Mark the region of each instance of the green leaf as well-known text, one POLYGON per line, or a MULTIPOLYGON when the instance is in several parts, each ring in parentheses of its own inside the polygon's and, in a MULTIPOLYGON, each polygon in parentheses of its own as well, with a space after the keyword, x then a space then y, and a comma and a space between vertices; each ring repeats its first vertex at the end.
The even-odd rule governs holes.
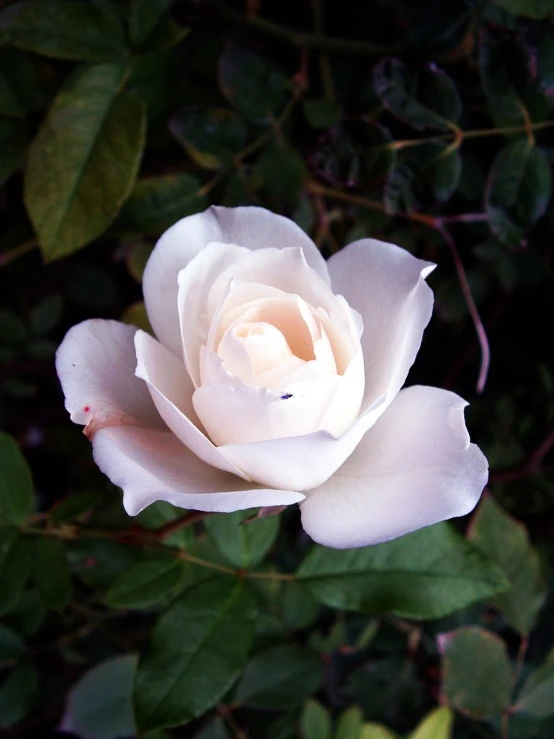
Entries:
POLYGON ((145 306, 144 301, 138 301, 133 303, 127 307, 121 317, 122 322, 136 326, 148 333, 155 335, 149 321, 145 306))
POLYGON ((520 690, 514 709, 516 711, 525 712, 537 717, 542 718, 549 716, 554 715, 554 702, 552 698, 554 694, 554 649, 552 649, 542 665, 530 675, 520 690))
POLYGON ((60 524, 77 520, 87 516, 96 507, 103 501, 104 495, 97 491, 82 491, 84 492, 75 493, 58 502, 49 514, 50 521, 54 524, 60 524))
POLYGON ((260 563, 273 544, 278 534, 280 518, 275 515, 257 518, 247 523, 242 522, 256 515, 256 509, 231 513, 211 515, 205 519, 204 523, 212 539, 223 556, 233 565, 238 568, 251 568, 260 563))
POLYGON ((525 526, 509 516, 491 497, 487 496, 482 501, 470 529, 469 539, 482 551, 497 563, 505 573, 512 586, 507 592, 497 595, 492 601, 495 606, 501 610, 512 627, 523 635, 528 634, 534 626, 537 615, 546 598, 546 585, 541 576, 538 554, 531 545, 525 526))
POLYGON ((256 123, 270 123, 281 110, 283 106, 286 94, 290 86, 289 81, 279 69, 265 59, 249 49, 230 43, 221 57, 219 63, 219 79, 222 92, 233 106, 246 118, 256 123))
POLYGON ((0 431, 0 521, 22 526, 26 520, 33 512, 35 507, 33 479, 28 465, 16 441, 7 433, 0 431))
POLYGON ((363 715, 361 709, 357 706, 352 706, 340 714, 337 724, 334 739, 360 739, 363 722, 363 715))
POLYGON ((61 727, 63 731, 76 734, 83 739, 116 739, 135 735, 136 731, 131 701, 133 681, 136 670, 137 660, 136 655, 125 655, 104 661, 87 671, 74 686, 70 692, 61 727))
POLYGON ((54 610, 62 610, 69 601, 71 596, 71 576, 66 551, 62 542, 52 537, 43 536, 35 540, 35 553, 33 567, 33 581, 40 596, 47 607, 54 610))
POLYGON ((0 113, 10 116, 23 117, 35 105, 37 94, 36 81, 33 67, 27 54, 16 49, 6 48, 0 48, 0 113))
POLYGON ((519 38, 512 36, 494 34, 484 29, 480 34, 479 55, 479 63, 483 86, 488 101, 490 114, 498 127, 508 127, 516 125, 525 126, 530 118, 534 120, 542 120, 548 116, 550 106, 533 69, 536 63, 533 55, 519 38))
POLYGON ((377 123, 360 118, 345 121, 331 131, 318 145, 312 160, 319 171, 327 180, 343 182, 347 185, 357 184, 370 186, 390 172, 396 162, 397 154, 392 145, 392 138, 388 129, 377 123))
POLYGON ((233 578, 217 578, 201 584, 192 589, 161 618, 154 630, 149 646, 140 661, 135 686, 134 702, 139 731, 144 731, 184 724, 200 715, 217 703, 240 673, 246 660, 254 630, 255 606, 253 598, 241 580, 233 578))
POLYGON ((0 42, 46 56, 62 59, 93 62, 117 60, 128 55, 123 29, 116 16, 100 3, 78 2, 65 2, 58 0, 51 0, 46 3, 36 0, 27 0, 10 5, 0 16, 0 42))
POLYGON ((454 721, 454 715, 450 708, 446 706, 441 706, 433 711, 425 717, 409 737, 409 739, 451 739, 454 721))
POLYGON ((298 151, 287 144, 273 141, 265 147, 259 160, 257 170, 261 179, 261 187, 272 195, 284 198, 287 203, 295 203, 298 199, 308 175, 304 160, 298 151))
POLYGON ((125 235, 159 235, 181 218, 202 211, 205 206, 205 198, 200 193, 201 184, 195 176, 187 173, 144 178, 137 181, 114 226, 114 230, 125 235))
POLYGON ((320 602, 333 608, 362 611, 370 614, 391 612, 404 617, 422 619, 439 618, 479 600, 487 598, 508 587, 508 583, 503 573, 492 561, 467 542, 445 522, 376 546, 350 550, 334 550, 316 545, 302 563, 297 574, 320 602))
POLYGON ((323 665, 320 655, 304 647, 281 645, 263 651, 251 660, 246 666, 236 689, 235 701, 239 704, 255 708, 274 710, 286 708, 301 704, 304 700, 318 691, 323 681, 323 665))
POLYGON ((230 110, 219 108, 203 108, 195 106, 184 108, 173 116, 169 122, 169 130, 197 165, 205 169, 214 170, 231 164, 234 158, 245 146, 247 138, 247 132, 244 120, 236 113, 230 110))
POLYGON ((22 594, 31 571, 32 554, 31 541, 15 535, 1 542, 0 557, 0 614, 10 611, 18 602, 22 594))
POLYGON ((157 26, 147 40, 143 47, 142 51, 148 53, 159 53, 169 51, 179 44, 182 40, 188 36, 190 32, 190 28, 186 27, 182 27, 175 23, 170 16, 165 16, 157 26))
POLYGON ((129 93, 119 92, 125 80, 125 69, 118 65, 97 65, 83 70, 65 86, 55 99, 30 149, 25 175, 25 202, 46 259, 52 260, 72 253, 101 234, 115 218, 122 204, 131 191, 137 174, 145 138, 145 111, 141 101, 129 93))
POLYGON ((173 0, 131 0, 129 7, 129 33, 132 43, 139 45, 144 43, 154 30, 171 6, 173 0))
POLYGON ((29 323, 32 330, 35 334, 42 335, 50 332, 60 321, 63 308, 63 301, 62 296, 58 294, 54 294, 41 301, 31 312, 29 316, 29 323))
POLYGON ((331 719, 329 711, 317 701, 310 699, 305 704, 302 711, 300 719, 300 724, 302 735, 304 739, 331 739, 331 719))
POLYGON ((524 237, 525 231, 543 215, 550 200, 552 187, 552 180, 549 162, 544 152, 526 138, 511 142, 498 154, 491 169, 486 195, 486 205, 490 227, 501 242, 511 245, 519 245, 524 237))
POLYGON ((0 728, 9 729, 27 716, 36 698, 39 679, 37 671, 34 665, 27 663, 16 666, 10 673, 0 688, 0 728))
POLYGON ((114 608, 145 608, 163 603, 169 599, 176 591, 183 580, 183 562, 172 558, 166 558, 137 563, 117 577, 104 599, 107 606, 114 608))
POLYGON ((340 120, 342 111, 339 104, 334 100, 324 98, 317 100, 304 100, 304 108, 306 117, 311 126, 315 128, 329 128, 337 124, 340 120))
POLYGON ((26 652, 26 646, 20 635, 15 631, 7 626, 0 624, 0 661, 8 660, 21 657, 26 652))
POLYGON ((485 719, 499 716, 509 705, 512 687, 513 675, 504 642, 497 636, 481 628, 472 626, 462 628, 441 637, 442 646, 444 650, 443 667, 443 692, 446 699, 451 706, 475 719, 485 719))
POLYGON ((508 12, 517 15, 521 15, 538 20, 550 17, 554 17, 554 7, 551 0, 494 0, 499 6, 508 12))
POLYGON ((454 193, 459 183, 461 172, 461 160, 458 148, 446 144, 434 142, 409 149, 388 176, 385 187, 384 198, 386 212, 391 214, 416 210, 421 205, 437 202, 446 202, 454 193))
POLYGON ((398 739, 397 735, 386 727, 380 724, 370 722, 363 725, 359 739, 398 739))
POLYGON ((4 184, 21 166, 30 138, 26 128, 19 122, 14 121, 0 120, 0 185, 4 184))
POLYGON ((418 74, 398 59, 388 58, 378 63, 373 70, 373 84, 382 104, 394 115, 419 130, 430 128, 449 130, 458 123, 462 110, 462 104, 455 84, 448 75, 433 64, 429 65, 418 74))

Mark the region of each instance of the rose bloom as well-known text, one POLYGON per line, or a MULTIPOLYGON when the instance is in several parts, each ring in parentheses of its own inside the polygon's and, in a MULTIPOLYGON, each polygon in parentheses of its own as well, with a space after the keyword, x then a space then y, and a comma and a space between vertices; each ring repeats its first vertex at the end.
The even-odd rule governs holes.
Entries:
POLYGON ((72 327, 58 350, 56 364, 72 421, 85 425, 97 465, 123 492, 124 509, 133 516, 155 501, 165 500, 180 508, 219 512, 300 504, 303 529, 317 542, 335 548, 358 547, 382 542, 445 519, 466 514, 474 508, 487 481, 488 463, 478 447, 470 443, 463 416, 465 401, 451 392, 421 385, 402 389, 432 312, 433 294, 425 280, 434 266, 391 244, 367 238, 352 243, 325 261, 311 239, 290 220, 257 207, 213 208, 177 222, 159 240, 144 271, 144 296, 147 313, 156 338, 132 326, 109 320, 89 320, 72 327))

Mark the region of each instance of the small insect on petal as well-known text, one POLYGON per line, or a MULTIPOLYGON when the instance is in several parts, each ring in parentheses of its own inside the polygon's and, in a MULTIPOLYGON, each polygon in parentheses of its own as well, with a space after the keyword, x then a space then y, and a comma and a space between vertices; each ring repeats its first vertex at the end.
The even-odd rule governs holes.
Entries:
POLYGON ((287 393, 283 395, 282 394, 281 399, 284 400, 288 399, 292 397, 293 397, 293 395, 289 393, 287 393))

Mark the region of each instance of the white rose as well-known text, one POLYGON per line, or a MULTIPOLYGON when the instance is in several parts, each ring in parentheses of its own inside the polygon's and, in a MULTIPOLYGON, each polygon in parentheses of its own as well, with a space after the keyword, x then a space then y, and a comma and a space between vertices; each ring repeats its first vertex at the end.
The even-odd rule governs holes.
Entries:
POLYGON ((179 221, 160 238, 146 267, 143 284, 146 309, 157 340, 142 331, 115 321, 88 320, 70 329, 57 353, 57 368, 72 420, 83 425, 93 443, 95 462, 124 493, 124 508, 132 516, 159 499, 183 508, 218 512, 301 503, 302 524, 313 540, 335 548, 356 547, 381 542, 473 509, 487 480, 487 461, 478 448, 470 443, 463 416, 464 401, 453 393, 422 385, 401 390, 431 315, 433 296, 424 279, 435 267, 390 244, 370 239, 354 242, 325 262, 314 243, 292 221, 254 206, 232 209, 216 207, 179 221))

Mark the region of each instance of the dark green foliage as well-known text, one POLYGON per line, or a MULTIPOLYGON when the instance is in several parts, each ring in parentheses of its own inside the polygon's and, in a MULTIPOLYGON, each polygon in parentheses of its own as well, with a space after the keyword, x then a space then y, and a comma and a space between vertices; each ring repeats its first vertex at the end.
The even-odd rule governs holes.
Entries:
POLYGON ((551 207, 554 117, 554 5, 551 0, 300 0, 292 4, 271 0, 5 0, 0 6, 0 422, 0 551, 0 734, 7 739, 34 739, 64 732, 83 739, 240 739, 551 739, 554 734, 554 497, 553 470, 554 376, 552 357, 554 226, 551 207), (55 350, 69 327, 90 317, 121 320, 150 331, 139 284, 156 240, 173 222, 213 205, 259 205, 294 219, 328 258, 350 241, 372 237, 399 245, 438 267, 429 280, 435 294, 435 313, 408 381, 448 388, 468 399, 467 427, 491 463, 489 490, 470 520, 438 524, 393 541, 357 550, 331 550, 312 543, 301 528, 297 510, 198 515, 158 502, 131 519, 124 512, 119 491, 96 469, 88 441, 66 415, 54 368, 55 350), (475 337, 475 326, 489 338, 491 363, 483 394, 475 392, 482 348, 475 337))

